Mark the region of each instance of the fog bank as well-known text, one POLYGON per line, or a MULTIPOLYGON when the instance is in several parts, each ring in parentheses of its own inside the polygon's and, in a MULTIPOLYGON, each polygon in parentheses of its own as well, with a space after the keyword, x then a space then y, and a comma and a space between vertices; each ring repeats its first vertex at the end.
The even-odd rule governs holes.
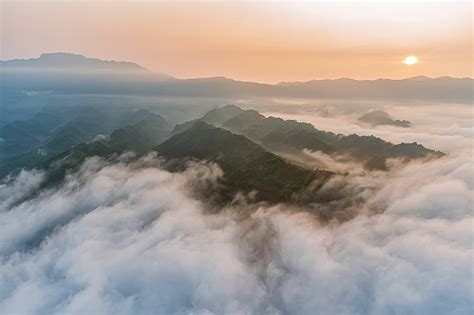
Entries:
POLYGON ((43 192, 32 199, 17 203, 31 189, 22 184, 22 177, 42 178, 40 173, 23 174, 0 189, 0 196, 11 196, 0 206, 0 313, 5 314, 465 314, 473 312, 472 227, 474 223, 472 211, 473 171, 470 154, 466 153, 423 163, 413 163, 395 170, 382 180, 372 173, 359 173, 349 178, 350 185, 364 195, 364 204, 356 218, 341 224, 321 224, 312 214, 282 205, 260 208, 247 216, 235 215, 245 210, 245 206, 229 207, 214 215, 207 214, 206 205, 194 197, 193 187, 216 184, 222 173, 214 164, 201 163, 192 165, 183 173, 173 174, 161 169, 159 160, 151 156, 132 162, 126 160, 112 165, 96 158, 88 159, 78 172, 69 176, 60 188, 43 192), (383 213, 369 216, 362 209, 376 205, 384 209, 383 213), (372 189, 364 189, 370 181, 372 189))

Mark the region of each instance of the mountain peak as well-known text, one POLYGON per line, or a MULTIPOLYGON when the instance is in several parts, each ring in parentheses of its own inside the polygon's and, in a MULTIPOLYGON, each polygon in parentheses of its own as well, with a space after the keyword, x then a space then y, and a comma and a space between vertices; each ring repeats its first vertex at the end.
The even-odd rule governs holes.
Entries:
POLYGON ((44 53, 40 55, 39 60, 58 60, 62 59, 67 60, 83 60, 88 59, 84 56, 79 54, 68 53, 64 52, 55 52, 53 53, 44 53))
POLYGON ((420 76, 416 76, 408 78, 405 80, 418 81, 422 81, 429 80, 432 78, 422 75, 418 75, 420 76))
POLYGON ((3 68, 18 69, 43 70, 63 70, 88 71, 149 71, 136 63, 110 60, 105 60, 94 58, 89 58, 82 55, 64 52, 54 52, 52 53, 42 53, 39 58, 23 59, 18 59, 2 61, 1 63, 3 68))
POLYGON ((235 194, 239 192, 246 194, 253 191, 257 192, 255 200, 275 202, 288 201, 316 180, 322 182, 328 179, 333 173, 322 171, 311 171, 287 162, 282 158, 266 150, 242 135, 237 135, 227 130, 219 128, 202 121, 197 121, 188 129, 173 136, 155 148, 159 155, 171 160, 194 159, 211 161, 217 163, 224 172, 221 190, 219 194, 224 201, 231 201, 235 194))

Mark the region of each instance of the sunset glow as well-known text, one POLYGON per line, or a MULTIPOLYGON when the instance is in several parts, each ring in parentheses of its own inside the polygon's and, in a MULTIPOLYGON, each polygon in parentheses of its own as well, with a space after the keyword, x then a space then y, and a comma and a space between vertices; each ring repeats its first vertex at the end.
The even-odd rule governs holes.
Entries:
POLYGON ((44 52, 63 51, 79 53, 105 59, 126 60, 138 63, 156 72, 164 72, 180 78, 223 76, 243 80, 275 83, 281 81, 300 81, 322 78, 350 77, 355 79, 402 78, 407 75, 399 62, 401 53, 408 48, 423 52, 425 62, 417 67, 417 74, 430 76, 449 75, 459 77, 470 76, 471 62, 470 50, 472 37, 469 3, 435 3, 429 7, 418 1, 411 3, 407 12, 405 3, 351 2, 274 3, 260 2, 193 2, 189 3, 155 2, 111 2, 107 1, 83 2, 12 2, 2 3, 2 59, 27 58, 36 57, 44 52))
POLYGON ((0 0, 0 315, 56 315, 239 314, 310 315, 317 314, 438 315, 474 314, 474 201, 474 104, 472 0, 0 0))

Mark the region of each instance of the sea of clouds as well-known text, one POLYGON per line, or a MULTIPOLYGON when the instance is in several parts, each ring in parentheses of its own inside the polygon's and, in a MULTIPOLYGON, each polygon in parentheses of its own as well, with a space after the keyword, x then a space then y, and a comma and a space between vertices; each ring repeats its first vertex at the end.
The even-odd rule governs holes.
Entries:
MULTIPOLYGON (((304 155, 329 169, 349 174, 335 177, 322 189, 341 191, 346 194, 358 196, 359 203, 350 205, 357 214, 350 220, 339 222, 321 222, 317 217, 294 206, 283 205, 250 207, 244 203, 228 206, 216 214, 196 197, 196 189, 218 184, 222 171, 213 163, 194 163, 181 173, 171 173, 163 169, 158 158, 151 155, 137 160, 125 157, 114 164, 95 158, 88 159, 77 172, 69 175, 60 187, 35 193, 45 174, 38 171, 24 171, 0 186, 0 314, 294 314, 470 314, 474 313, 473 262, 473 201, 474 177, 470 134, 463 135, 467 127, 461 123, 448 155, 439 159, 401 164, 394 160, 389 172, 369 172, 354 164, 316 152, 304 151, 304 155)), ((437 140, 441 149, 451 125, 447 123, 435 134, 427 126, 411 131, 395 131, 391 128, 374 130, 393 134, 403 140, 403 132, 437 140)))
MULTIPOLYGON (((364 135, 372 135, 394 143, 409 142, 417 142, 429 148, 447 153, 460 153, 468 149, 472 149, 472 142, 474 138, 474 107, 470 104, 457 103, 415 102, 397 102, 365 100, 367 101, 329 100, 324 101, 300 99, 295 100, 275 99, 266 101, 267 106, 260 106, 264 115, 278 117, 311 123, 318 129, 345 135, 353 134, 364 135), (395 119, 408 120, 412 123, 412 128, 403 128, 392 126, 379 126, 375 127, 364 124, 357 120, 362 115, 373 110, 383 110, 395 119)), ((245 107, 257 107, 256 100, 252 100, 241 103, 245 107)))

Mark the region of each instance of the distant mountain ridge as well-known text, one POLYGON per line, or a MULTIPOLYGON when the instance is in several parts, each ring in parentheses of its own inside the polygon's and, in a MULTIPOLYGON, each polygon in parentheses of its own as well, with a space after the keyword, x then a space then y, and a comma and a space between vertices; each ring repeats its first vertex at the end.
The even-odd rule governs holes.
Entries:
POLYGON ((218 77, 187 79, 176 79, 169 75, 151 72, 134 63, 109 61, 89 58, 79 55, 64 53, 54 53, 52 54, 43 54, 40 58, 32 59, 1 61, 0 68, 3 72, 15 69, 27 69, 31 68, 44 69, 49 66, 58 69, 65 69, 74 65, 73 69, 118 70, 148 74, 134 77, 125 75, 112 77, 105 81, 97 79, 92 82, 88 80, 69 80, 63 76, 59 79, 52 77, 29 77, 28 73, 9 75, 2 72, 3 80, 2 85, 13 88, 49 90, 76 93, 126 94, 207 97, 281 97, 304 98, 320 98, 393 99, 410 100, 414 99, 425 100, 472 102, 473 98, 473 78, 430 77, 420 76, 398 80, 388 79, 366 80, 357 80, 345 78, 330 80, 314 80, 303 82, 282 82, 275 85, 234 80, 223 77, 218 77))
POLYGON ((74 75, 80 74, 85 75, 91 75, 95 73, 102 73, 108 75, 133 75, 136 79, 140 79, 144 76, 148 79, 153 79, 157 81, 164 80, 170 80, 174 79, 172 76, 161 73, 154 73, 142 66, 132 62, 108 60, 104 60, 96 58, 89 58, 79 54, 66 53, 62 52, 44 53, 39 58, 4 60, 0 60, 0 73, 28 74, 29 73, 48 73, 49 76, 51 72, 59 73, 63 72, 67 74, 74 75))
POLYGON ((85 70, 122 70, 145 71, 149 71, 136 63, 129 62, 95 59, 97 58, 88 58, 80 54, 76 54, 57 52, 59 53, 44 53, 39 58, 23 59, 19 59, 0 61, 0 65, 5 68, 29 68, 34 69, 57 68, 85 70))
POLYGON ((324 79, 315 79, 304 81, 282 81, 274 85, 281 86, 296 86, 306 84, 311 84, 321 82, 339 82, 343 83, 360 82, 372 82, 395 81, 418 81, 441 80, 474 80, 473 78, 465 77, 456 77, 446 76, 430 77, 422 75, 418 75, 420 76, 409 77, 398 79, 385 78, 369 79, 360 79, 346 78, 324 79))

